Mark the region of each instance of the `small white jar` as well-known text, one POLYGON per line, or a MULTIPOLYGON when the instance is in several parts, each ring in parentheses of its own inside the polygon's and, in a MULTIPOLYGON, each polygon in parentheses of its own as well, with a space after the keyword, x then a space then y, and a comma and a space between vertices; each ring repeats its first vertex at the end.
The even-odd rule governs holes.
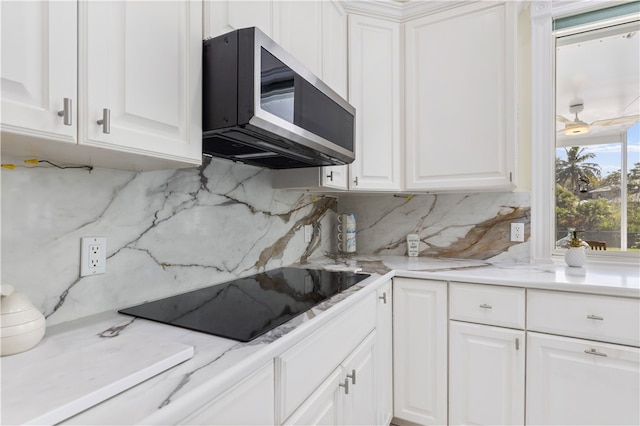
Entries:
POLYGON ((1 285, 0 318, 0 355, 2 356, 15 354, 29 350, 36 346, 44 336, 45 332, 46 322, 42 313, 35 308, 24 294, 15 291, 13 287, 9 285, 1 285))

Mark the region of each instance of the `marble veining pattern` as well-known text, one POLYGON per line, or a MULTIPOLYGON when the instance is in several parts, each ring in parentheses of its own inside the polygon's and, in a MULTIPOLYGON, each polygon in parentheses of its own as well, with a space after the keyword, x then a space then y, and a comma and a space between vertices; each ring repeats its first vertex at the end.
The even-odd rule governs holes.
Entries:
POLYGON ((271 171, 214 159, 197 168, 140 173, 95 169, 90 173, 84 170, 60 170, 49 168, 2 170, 2 282, 12 285, 29 296, 32 301, 46 316, 48 325, 175 294, 309 259, 328 250, 328 243, 337 205, 334 197, 276 190, 271 187, 271 171), (80 239, 87 236, 107 236, 107 274, 79 278, 80 239), (306 224, 314 224, 316 231, 311 243, 303 243, 302 227, 306 224))
POLYGON ((339 212, 355 212, 357 216, 357 250, 359 254, 386 255, 406 255, 406 234, 417 233, 421 238, 420 257, 477 259, 497 261, 529 262, 530 204, 530 193, 505 193, 451 194, 402 196, 344 196, 340 198, 339 212), (525 243, 510 242, 510 225, 513 221, 525 223, 525 243))

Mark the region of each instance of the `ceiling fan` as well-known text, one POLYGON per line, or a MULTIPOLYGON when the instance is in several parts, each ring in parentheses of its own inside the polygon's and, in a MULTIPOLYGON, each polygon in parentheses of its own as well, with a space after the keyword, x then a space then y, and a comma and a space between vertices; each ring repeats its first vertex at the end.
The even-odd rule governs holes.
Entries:
POLYGON ((608 126, 624 124, 628 124, 630 125, 640 119, 640 115, 634 115, 623 117, 605 119, 597 120, 589 124, 579 119, 578 114, 584 110, 584 102, 580 99, 575 99, 570 102, 569 109, 571 113, 575 114, 575 120, 570 120, 561 115, 557 115, 556 118, 558 122, 564 123, 565 127, 562 131, 567 136, 585 134, 590 131, 591 126, 608 126))

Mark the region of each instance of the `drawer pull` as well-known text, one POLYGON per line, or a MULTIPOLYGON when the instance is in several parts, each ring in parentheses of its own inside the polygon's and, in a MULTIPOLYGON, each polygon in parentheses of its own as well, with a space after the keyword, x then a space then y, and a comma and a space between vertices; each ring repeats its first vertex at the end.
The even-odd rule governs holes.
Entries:
POLYGON ((352 371, 352 374, 347 374, 346 378, 351 378, 352 380, 352 384, 355 385, 356 383, 356 371, 354 368, 352 371))
POLYGON ((596 320, 604 320, 604 318, 600 316, 594 315, 587 315, 588 320, 589 319, 596 320))
POLYGON ((386 292, 384 292, 382 296, 379 297, 380 300, 383 300, 384 305, 385 304, 387 303, 386 292))
POLYGON ((342 383, 339 384, 339 386, 344 388, 345 390, 345 394, 348 395, 349 393, 349 383, 348 378, 345 378, 344 384, 342 383))
POLYGON ((482 304, 478 306, 481 308, 486 309, 492 309, 492 306, 487 304, 482 304))
POLYGON ((519 338, 516 338, 515 341, 515 346, 516 350, 519 350, 519 346, 520 346, 519 342, 519 338))
POLYGON ((584 351, 586 354, 599 356, 603 357, 607 357, 607 355, 605 353, 599 352, 595 349, 590 349, 584 351))

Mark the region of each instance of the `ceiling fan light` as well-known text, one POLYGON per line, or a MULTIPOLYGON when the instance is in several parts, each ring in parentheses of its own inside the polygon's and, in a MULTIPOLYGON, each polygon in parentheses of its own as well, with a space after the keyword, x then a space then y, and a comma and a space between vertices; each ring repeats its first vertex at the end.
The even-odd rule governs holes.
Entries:
POLYGON ((577 123, 573 122, 575 123, 567 123, 564 130, 565 135, 571 136, 576 135, 587 134, 589 131, 589 125, 585 123, 577 123))

